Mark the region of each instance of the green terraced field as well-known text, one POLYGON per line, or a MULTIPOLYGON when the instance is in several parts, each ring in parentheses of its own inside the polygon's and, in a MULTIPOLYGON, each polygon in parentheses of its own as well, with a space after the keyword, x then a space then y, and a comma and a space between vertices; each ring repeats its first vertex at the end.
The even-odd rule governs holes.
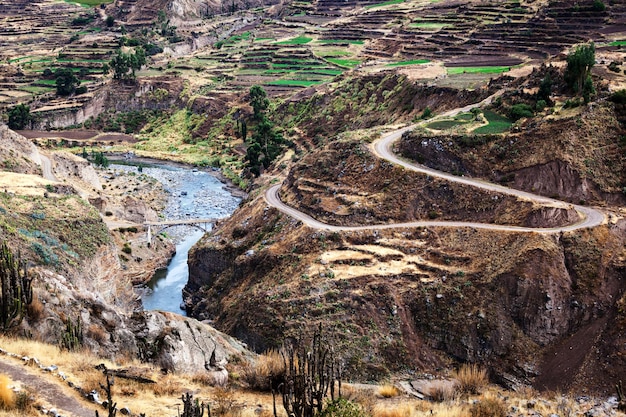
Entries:
POLYGON ((308 37, 302 36, 298 36, 298 37, 290 39, 284 41, 276 42, 276 44, 281 45, 299 45, 306 44, 312 41, 313 39, 308 37))
POLYGON ((324 39, 322 40, 318 40, 317 43, 324 44, 330 44, 328 45, 337 44, 344 44, 346 43, 358 45, 363 45, 365 41, 361 40, 351 40, 331 39, 324 39))
POLYGON ((506 72, 511 70, 511 66, 485 66, 481 67, 452 67, 446 68, 448 75, 454 75, 468 73, 470 74, 475 73, 489 74, 494 73, 501 73, 506 72))
POLYGON ((512 124, 511 120, 501 115, 489 110, 485 110, 483 113, 488 122, 488 125, 480 127, 474 130, 473 133, 478 134, 496 134, 503 133, 509 130, 512 124))
POLYGON ((344 72, 338 69, 331 69, 323 68, 321 69, 304 70, 298 71, 298 73, 307 74, 314 74, 325 75, 334 76, 339 75, 343 73, 344 72))
POLYGON ((332 58, 328 58, 327 60, 332 63, 339 66, 351 68, 355 67, 361 63, 361 61, 357 60, 342 59, 332 58))
POLYGON ((449 27, 450 25, 449 24, 434 22, 414 22, 409 25, 409 27, 415 28, 428 29, 434 29, 432 30, 438 29, 436 30, 441 29, 445 27, 449 27))
POLYGON ((78 4, 85 7, 98 6, 102 4, 108 4, 113 3, 114 0, 65 0, 66 2, 71 3, 78 4))
POLYGON ((466 121, 460 120, 439 120, 441 121, 437 121, 427 124, 426 127, 430 129, 439 130, 445 130, 462 125, 467 123, 466 121))
POLYGON ((279 80, 268 82, 267 85, 284 86, 298 86, 307 87, 321 83, 321 81, 299 80, 291 80, 285 79, 283 80, 279 80))
POLYGON ((364 8, 368 9, 380 7, 386 6, 388 5, 399 4, 404 2, 404 0, 391 0, 372 5, 369 5, 364 8))

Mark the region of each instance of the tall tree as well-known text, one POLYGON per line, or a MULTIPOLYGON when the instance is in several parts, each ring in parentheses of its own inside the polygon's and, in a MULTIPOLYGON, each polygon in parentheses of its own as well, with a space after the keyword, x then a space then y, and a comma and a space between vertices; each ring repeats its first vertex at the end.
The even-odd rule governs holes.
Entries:
POLYGON ((249 92, 250 98, 250 104, 253 109, 255 119, 260 119, 265 110, 268 108, 270 103, 265 90, 260 86, 256 85, 251 87, 249 92))
POLYGON ((32 120, 32 116, 30 113, 30 107, 23 104, 19 104, 8 110, 8 128, 15 130, 20 130, 25 128, 30 125, 32 120))
POLYGON ((567 56, 567 66, 565 72, 564 77, 569 87, 576 93, 581 93, 585 83, 590 74, 591 70, 595 63, 595 44, 592 42, 587 44, 578 45, 574 51, 567 56))
POLYGON ((543 100, 547 103, 551 103, 551 99, 550 99, 552 88, 553 83, 551 77, 548 72, 542 80, 540 84, 539 89, 536 96, 537 100, 543 100))
POLYGON ((119 49, 116 56, 113 57, 109 63, 109 67, 113 70, 113 78, 118 80, 133 81, 136 79, 136 70, 139 70, 146 62, 146 57, 145 50, 141 47, 137 47, 131 52, 126 53, 119 49))
POLYGON ((55 71, 56 89, 57 95, 63 96, 67 96, 75 93, 77 88, 80 84, 79 80, 71 69, 67 68, 60 68, 55 71))

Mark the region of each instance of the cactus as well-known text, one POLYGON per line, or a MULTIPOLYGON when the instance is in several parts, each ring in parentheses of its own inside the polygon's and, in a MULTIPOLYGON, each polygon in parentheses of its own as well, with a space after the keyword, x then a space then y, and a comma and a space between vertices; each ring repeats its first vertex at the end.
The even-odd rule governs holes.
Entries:
POLYGON ((83 339, 82 322, 80 316, 79 316, 75 325, 69 316, 66 321, 66 329, 62 337, 61 342, 61 347, 69 351, 75 350, 81 346, 83 339))
POLYGON ((33 294, 31 285, 33 279, 28 277, 28 272, 19 255, 15 258, 12 252, 8 247, 6 241, 3 241, 0 251, 0 278, 1 282, 0 311, 0 319, 3 329, 6 330, 20 323, 23 317, 27 307, 32 301, 33 294))
POLYGON ((617 394, 618 398, 618 404, 617 408, 619 411, 626 412, 626 395, 625 395, 623 390, 622 381, 620 380, 616 385, 617 394))
MULTIPOLYGON (((113 377, 106 374, 106 367, 104 371, 106 378, 106 386, 100 383, 100 387, 106 392, 107 396, 106 406, 108 413, 108 417, 115 417, 117 410, 117 403, 113 402, 111 386, 114 385, 114 381, 113 377)), ((98 412, 96 409, 95 413, 96 417, 100 417, 98 412)), ((145 414, 140 414, 140 415, 145 417, 145 414)))
MULTIPOLYGON (((330 343, 322 334, 321 324, 314 335, 310 346, 301 346, 297 348, 292 345, 286 347, 283 355, 286 371, 285 382, 278 387, 283 397, 283 406, 289 417, 313 417, 321 412, 326 398, 330 392, 331 401, 335 401, 335 386, 337 385, 339 389, 338 395, 341 396, 341 377, 340 368, 334 355, 334 351, 330 343)), ((276 417, 276 407, 274 413, 276 417)))
POLYGON ((209 405, 204 403, 200 403, 197 398, 194 402, 193 397, 190 393, 182 394, 183 408, 183 412, 181 417, 203 417, 205 408, 206 408, 207 412, 207 417, 211 417, 209 405))

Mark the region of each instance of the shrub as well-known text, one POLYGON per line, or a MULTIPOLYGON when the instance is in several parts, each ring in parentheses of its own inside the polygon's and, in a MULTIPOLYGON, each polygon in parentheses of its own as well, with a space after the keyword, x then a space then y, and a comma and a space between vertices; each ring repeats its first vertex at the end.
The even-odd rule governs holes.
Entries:
POLYGON ((582 105, 582 101, 580 99, 576 98, 577 99, 568 99, 564 104, 564 109, 576 108, 582 105))
POLYGON ((20 130, 25 128, 31 124, 32 120, 32 116, 30 112, 30 107, 23 104, 19 104, 14 107, 8 110, 8 125, 10 129, 16 130, 20 130))
POLYGON ((382 397, 389 398, 398 396, 400 393, 398 389, 398 388, 393 385, 389 384, 387 384, 379 388, 379 393, 382 397))
POLYGON ((6 375, 0 374, 0 408, 7 410, 14 409, 16 400, 15 394, 10 387, 11 381, 6 375))
POLYGON ((426 107, 423 112, 421 116, 421 119, 427 119, 432 117, 432 110, 428 107, 426 107))
POLYGON ((17 393, 15 397, 15 408, 21 412, 20 415, 25 415, 38 413, 38 410, 35 409, 35 401, 33 396, 27 391, 22 390, 17 393))
POLYGON ((506 417, 506 409, 504 403, 500 400, 496 398, 490 397, 486 397, 473 404, 470 410, 470 417, 506 417))
POLYGON ((36 322, 44 318, 44 306, 38 297, 33 297, 32 302, 26 306, 26 310, 29 320, 36 322))
POLYGON ((546 101, 544 100, 539 100, 536 102, 536 106, 534 107, 537 109, 535 110, 540 112, 544 110, 547 105, 546 101))
POLYGON ((339 399, 328 403, 324 409, 318 416, 321 417, 360 417, 364 416, 364 412, 361 407, 357 404, 343 398, 339 399))
POLYGON ((533 117, 534 113, 532 107, 525 103, 520 103, 512 106, 509 111, 509 118, 516 121, 522 118, 528 118, 533 117))
POLYGON ((612 102, 618 104, 626 104, 626 89, 621 89, 612 94, 609 99, 612 102))
POLYGON ((596 11, 601 12, 606 10, 606 7, 604 3, 600 0, 594 0, 592 7, 594 11, 596 11))
POLYGON ((450 401, 454 399, 456 395, 457 384, 449 383, 445 381, 441 381, 439 382, 435 382, 429 389, 427 393, 428 395, 433 401, 438 402, 450 401))
POLYGON ((454 377, 458 382, 460 391, 465 393, 474 394, 478 394, 482 388, 484 388, 488 383, 487 371, 475 364, 471 364, 469 365, 463 365, 459 370, 455 372, 454 377))
POLYGON ((123 252, 127 254, 131 254, 132 253, 132 249, 129 245, 128 243, 125 243, 122 249, 122 253, 123 252))
POLYGON ((242 373, 242 380, 249 384, 252 389, 263 391, 269 391, 284 380, 285 372, 285 363, 282 355, 278 350, 271 349, 263 354, 258 356, 256 362, 247 364, 242 373))
POLYGON ((618 73, 622 71, 620 69, 619 66, 623 63, 620 61, 612 61, 608 66, 608 68, 610 71, 618 73))

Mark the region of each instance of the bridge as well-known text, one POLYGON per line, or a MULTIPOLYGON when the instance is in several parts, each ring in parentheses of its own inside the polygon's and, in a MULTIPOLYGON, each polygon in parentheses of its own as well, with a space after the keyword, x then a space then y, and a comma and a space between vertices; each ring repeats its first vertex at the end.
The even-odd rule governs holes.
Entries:
POLYGON ((209 225, 213 224, 220 219, 208 218, 202 219, 182 219, 170 220, 154 222, 144 222, 143 224, 147 229, 147 242, 151 244, 153 232, 153 228, 156 228, 158 230, 153 234, 159 234, 164 230, 170 227, 179 226, 189 226, 197 228, 205 232, 209 231, 210 229, 209 225))

